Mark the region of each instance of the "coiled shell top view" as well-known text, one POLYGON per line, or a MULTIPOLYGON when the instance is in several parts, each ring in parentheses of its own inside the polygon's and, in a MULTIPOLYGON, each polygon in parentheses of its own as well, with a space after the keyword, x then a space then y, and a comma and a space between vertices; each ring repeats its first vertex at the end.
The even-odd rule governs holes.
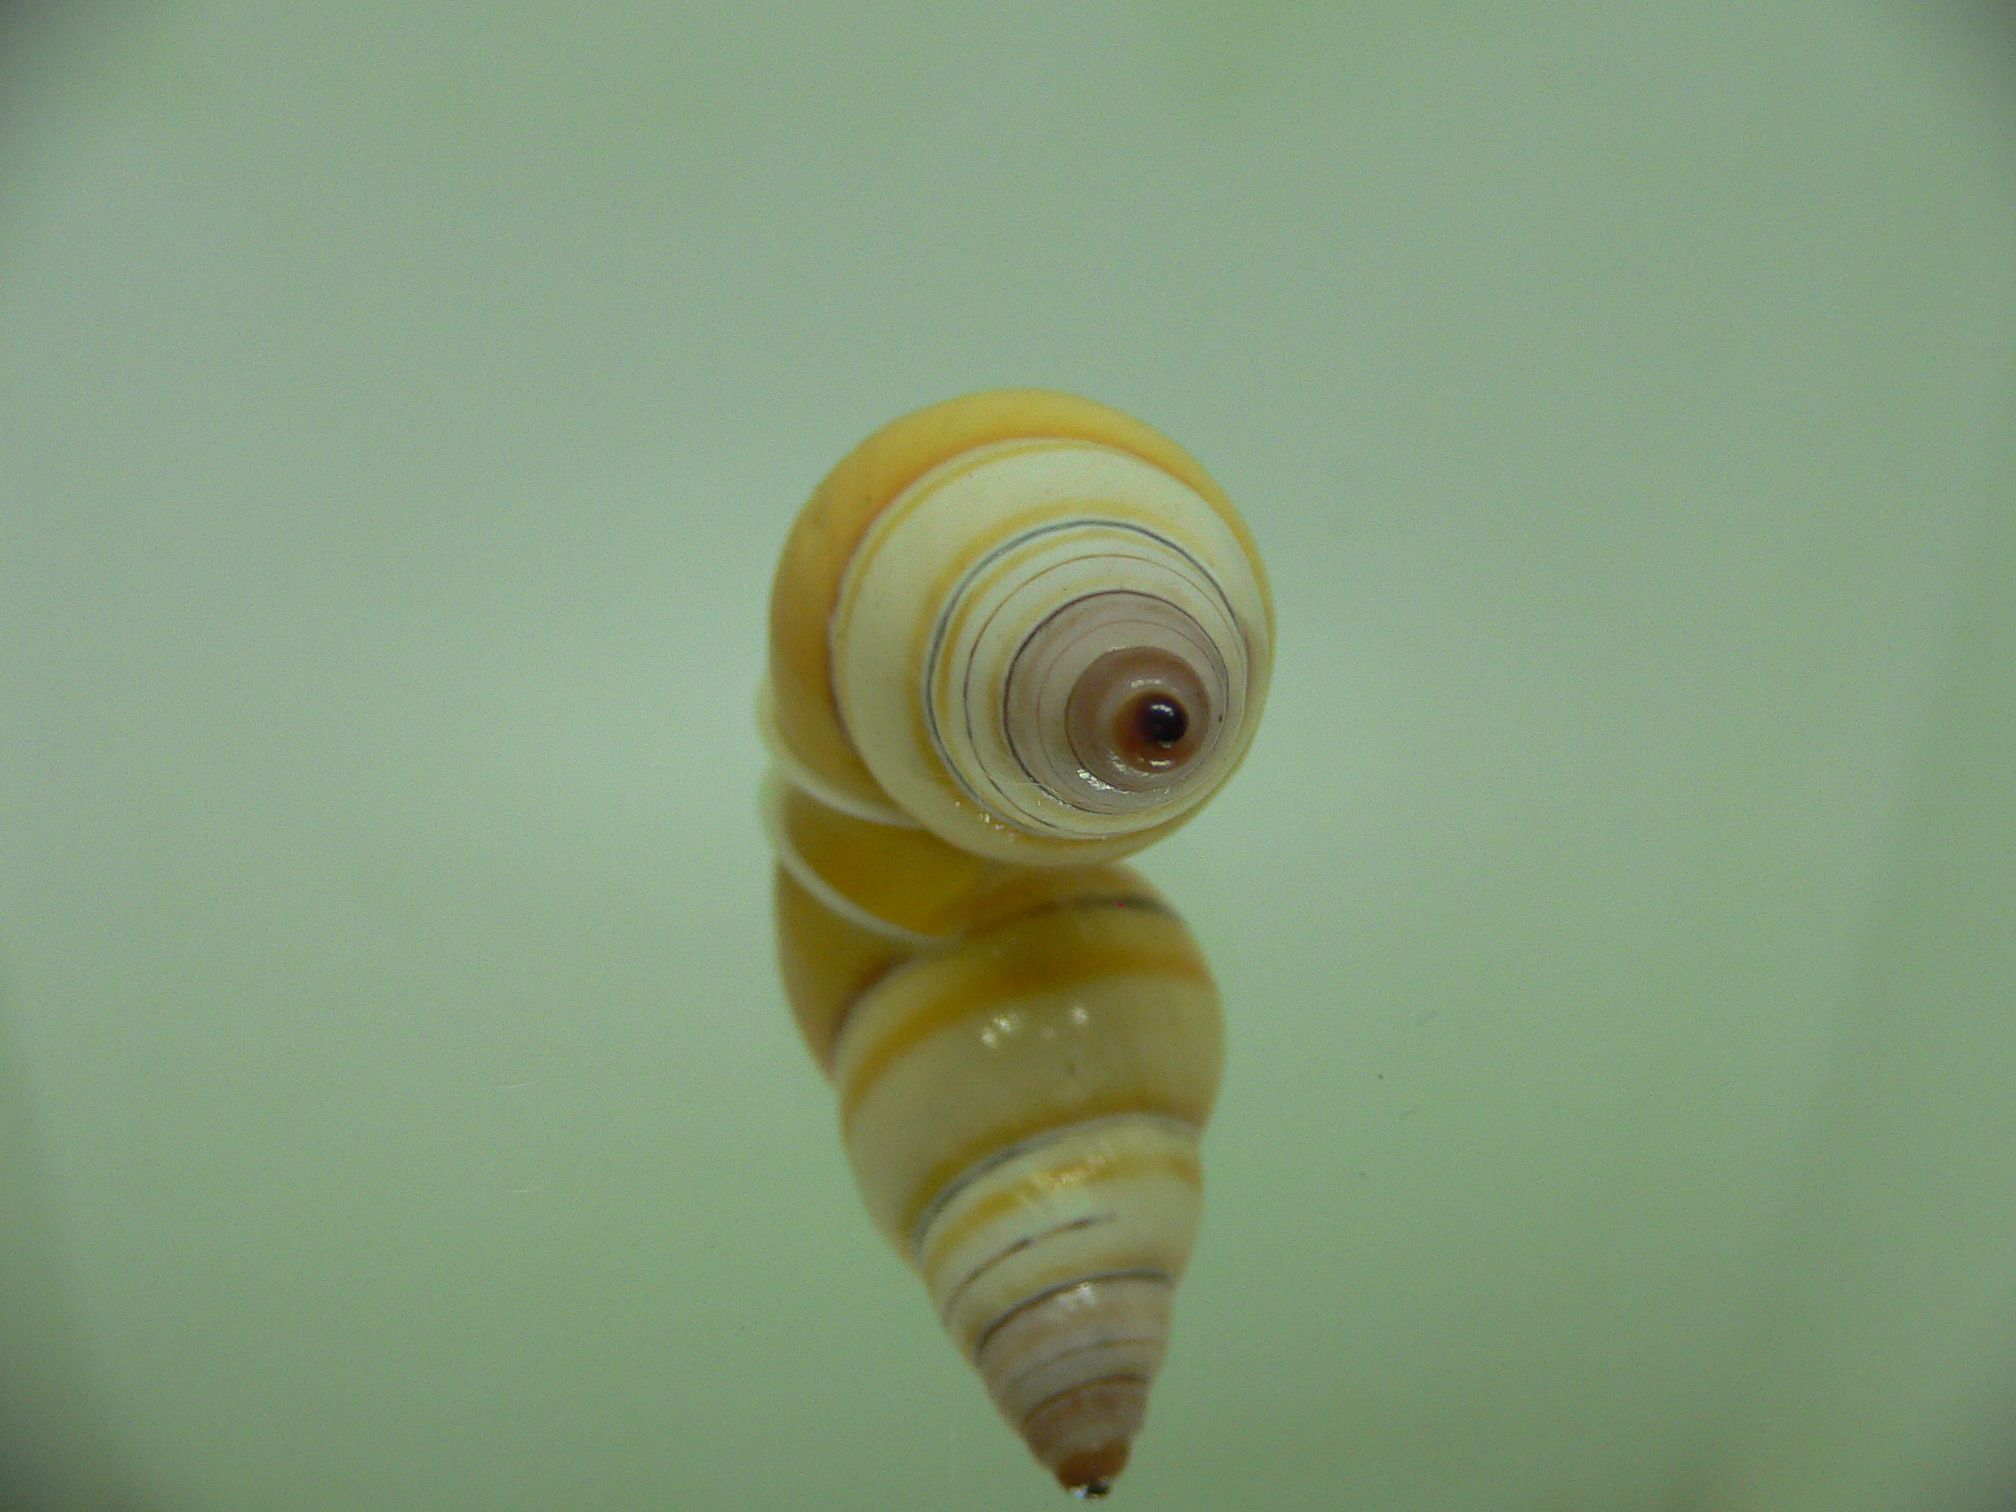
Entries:
POLYGON ((764 718, 772 752, 791 781, 836 809, 887 824, 918 824, 977 856, 1025 865, 1085 864, 1138 851, 1190 815, 1236 767, 1256 729, 1271 669, 1273 621, 1265 575, 1245 524, 1201 465, 1156 430, 1093 401, 1039 390, 1004 390, 958 398, 897 420, 855 449, 821 484, 790 533, 773 587, 764 718))
POLYGON ((870 1217, 924 1280, 942 1320, 1035 1456, 1077 1495, 1103 1496, 1127 1460, 1168 1342, 1172 1299, 1202 1212, 1198 1141, 1221 1075, 1222 1032, 1217 988, 1183 921, 1142 877, 1111 863, 1181 824, 1223 783, 1251 743, 1271 669, 1272 615, 1265 578, 1244 525, 1207 473, 1170 440, 1114 410, 1065 394, 1013 389, 967 396, 897 420, 861 444, 818 487, 791 531, 775 581, 762 726, 777 767, 762 804, 775 853, 778 944, 786 992, 808 1047, 839 1093, 843 1139, 870 1217))

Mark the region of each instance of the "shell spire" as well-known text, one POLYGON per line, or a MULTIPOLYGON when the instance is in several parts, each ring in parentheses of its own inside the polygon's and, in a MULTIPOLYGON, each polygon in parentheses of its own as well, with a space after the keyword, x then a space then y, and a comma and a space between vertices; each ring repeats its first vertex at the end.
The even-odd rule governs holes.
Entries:
POLYGON ((1219 995, 1186 925, 1138 874, 1113 862, 1185 821, 1235 767, 1253 736, 1271 663, 1272 617, 1264 577, 1243 524, 1202 469, 1164 437, 1100 405, 1043 391, 1002 391, 955 400, 892 423, 839 464, 800 515, 777 573, 762 723, 776 766, 762 805, 775 854, 779 964, 800 1032, 838 1092, 842 1136, 870 1217, 922 1278, 944 1325, 1035 1457, 1074 1494, 1104 1496, 1127 1461, 1168 1343, 1172 1303, 1202 1212, 1199 1143, 1221 1073, 1219 995))

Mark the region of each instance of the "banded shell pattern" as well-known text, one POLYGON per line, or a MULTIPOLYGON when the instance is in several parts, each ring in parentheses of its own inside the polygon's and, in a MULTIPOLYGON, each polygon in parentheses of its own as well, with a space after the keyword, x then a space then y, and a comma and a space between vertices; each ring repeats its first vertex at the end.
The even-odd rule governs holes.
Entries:
POLYGON ((1202 1202, 1198 1142, 1219 1081, 1222 1034, 1217 990, 1186 926, 1138 873, 1112 862, 1182 823, 1239 763, 1257 722, 1271 661, 1271 604, 1246 528, 1202 469, 1160 434, 1090 401, 1039 391, 995 391, 935 406, 878 431, 827 477, 796 523, 776 578, 762 724, 776 766, 761 805, 778 862, 774 893, 785 990, 809 1050, 837 1087, 844 1143, 871 1218, 922 1277, 943 1322, 1038 1460, 1078 1495, 1103 1495, 1126 1460, 1168 1341, 1171 1296, 1192 1248, 1202 1202))

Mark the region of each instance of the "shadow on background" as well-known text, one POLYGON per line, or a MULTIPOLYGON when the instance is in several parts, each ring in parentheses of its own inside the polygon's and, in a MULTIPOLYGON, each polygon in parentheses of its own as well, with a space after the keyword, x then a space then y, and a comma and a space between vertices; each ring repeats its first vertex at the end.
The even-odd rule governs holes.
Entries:
POLYGON ((115 1444, 115 1436, 86 1367, 87 1358, 58 1264, 65 1251, 43 1168, 25 1083, 7 1026, 4 986, 0 986, 0 1509, 21 1512, 142 1512, 115 1444))
POLYGON ((2016 1242, 2016 1109, 2005 1092, 2016 1080, 2016 691, 2016 451, 2005 436, 1977 526, 1936 707, 1918 756, 1914 797, 1889 869, 1885 898, 1856 991, 1846 1006, 1813 1154, 1788 1206, 1780 1265, 1757 1310, 1754 1346, 1701 1498, 1689 1507, 1718 1512, 1859 1505, 2007 1512, 2016 1507, 2016 1346, 2006 1327, 2005 1273, 1982 1260, 2016 1242))

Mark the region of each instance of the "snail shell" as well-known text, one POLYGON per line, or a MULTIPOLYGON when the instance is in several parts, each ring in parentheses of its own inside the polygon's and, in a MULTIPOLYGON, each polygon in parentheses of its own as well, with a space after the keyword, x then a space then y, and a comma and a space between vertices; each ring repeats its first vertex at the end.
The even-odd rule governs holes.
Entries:
POLYGON ((1271 669, 1273 618, 1264 572, 1244 523, 1203 468, 1165 437, 1115 411, 1069 395, 1011 389, 955 399, 896 421, 858 447, 818 488, 789 536, 772 593, 770 670, 761 709, 769 747, 791 781, 835 809, 891 825, 920 825, 975 855, 1026 865, 1083 865, 1132 853, 1186 819, 1238 765, 1256 729, 1271 669))
POLYGON ((1158 893, 1129 868, 1107 863, 1179 825, 1228 775, 1250 742, 1271 661, 1271 607, 1246 530, 1203 470, 1165 439, 1117 413, 1068 396, 1021 391, 970 396, 897 421, 858 448, 816 491, 793 531, 777 576, 763 726, 777 764, 761 805, 773 847, 780 968, 810 1053, 837 1086, 844 1143, 871 1218, 923 1278, 943 1322, 1037 1458, 1079 1495, 1102 1495, 1125 1462, 1167 1345, 1172 1291, 1188 1260, 1202 1206, 1198 1145, 1221 1073, 1219 997, 1195 941, 1158 893))
POLYGON ((1202 1200, 1198 1143, 1221 1075, 1222 1033, 1218 995, 1189 931, 1149 884, 1125 866, 1025 869, 973 858, 924 832, 849 817, 773 779, 764 802, 779 860, 775 881, 780 957, 788 995, 809 1049, 837 1086, 846 1151, 874 1223, 922 1276, 946 1328, 978 1370, 999 1410, 1064 1486, 1101 1495, 1124 1465, 1167 1345, 1172 1294, 1193 1246, 1202 1200))

